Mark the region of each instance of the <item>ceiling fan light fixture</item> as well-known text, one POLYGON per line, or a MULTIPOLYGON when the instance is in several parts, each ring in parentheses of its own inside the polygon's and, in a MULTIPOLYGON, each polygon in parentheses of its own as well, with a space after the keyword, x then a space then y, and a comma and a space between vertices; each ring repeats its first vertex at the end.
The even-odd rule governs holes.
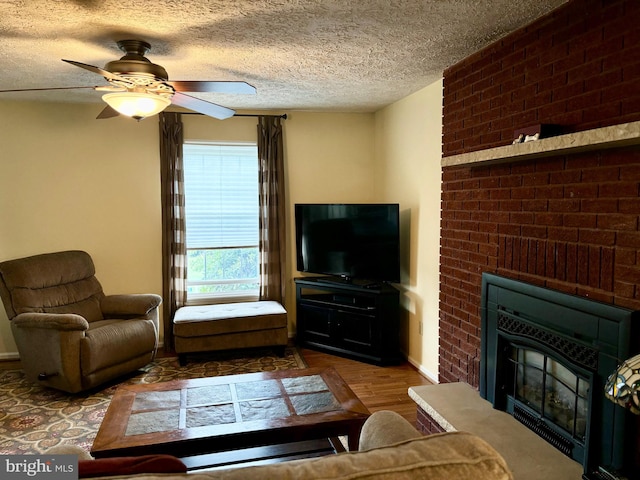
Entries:
POLYGON ((108 105, 119 113, 139 120, 149 116, 155 115, 161 112, 171 104, 171 100, 163 96, 151 93, 137 92, 116 92, 103 95, 102 98, 108 105))

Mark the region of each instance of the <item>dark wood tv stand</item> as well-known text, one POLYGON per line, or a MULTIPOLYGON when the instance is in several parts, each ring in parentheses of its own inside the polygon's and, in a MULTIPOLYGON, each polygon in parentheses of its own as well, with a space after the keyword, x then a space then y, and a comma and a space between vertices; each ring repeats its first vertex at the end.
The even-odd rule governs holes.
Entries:
POLYGON ((299 345, 378 365, 390 365, 399 363, 403 360, 399 350, 399 291, 387 283, 350 283, 327 277, 296 277, 297 341, 299 345))

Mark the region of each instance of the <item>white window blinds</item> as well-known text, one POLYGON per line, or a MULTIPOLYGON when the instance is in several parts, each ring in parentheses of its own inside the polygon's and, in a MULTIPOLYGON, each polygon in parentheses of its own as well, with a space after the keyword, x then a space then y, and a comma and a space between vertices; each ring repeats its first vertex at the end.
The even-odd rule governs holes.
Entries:
POLYGON ((188 249, 198 249, 258 246, 258 172, 257 145, 245 145, 184 144, 185 210, 188 249))

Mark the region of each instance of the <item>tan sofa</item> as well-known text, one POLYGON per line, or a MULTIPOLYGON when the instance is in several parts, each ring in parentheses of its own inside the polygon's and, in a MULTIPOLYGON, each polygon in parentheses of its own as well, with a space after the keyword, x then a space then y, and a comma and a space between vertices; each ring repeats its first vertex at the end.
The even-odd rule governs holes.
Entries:
MULTIPOLYGON (((391 411, 375 412, 365 423, 360 436, 360 451, 254 467, 232 468, 201 473, 129 474, 97 478, 149 480, 279 480, 295 479, 308 480, 320 479, 415 480, 423 479, 436 480, 512 480, 513 476, 502 457, 483 440, 469 433, 457 432, 423 436, 418 432, 401 416, 391 411)), ((73 453, 58 446, 47 453, 73 453)))

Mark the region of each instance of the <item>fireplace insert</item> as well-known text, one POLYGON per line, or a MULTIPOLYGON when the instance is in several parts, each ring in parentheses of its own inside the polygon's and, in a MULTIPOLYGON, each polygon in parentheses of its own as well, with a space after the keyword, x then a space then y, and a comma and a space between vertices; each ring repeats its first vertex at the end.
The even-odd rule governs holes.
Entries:
POLYGON ((594 472, 604 466, 608 470, 623 470, 629 467, 631 453, 627 452, 631 433, 625 426, 628 412, 604 398, 603 388, 606 380, 620 362, 638 351, 639 344, 637 312, 486 273, 482 277, 480 394, 498 409, 505 411, 567 455, 583 465, 585 473, 594 472))

